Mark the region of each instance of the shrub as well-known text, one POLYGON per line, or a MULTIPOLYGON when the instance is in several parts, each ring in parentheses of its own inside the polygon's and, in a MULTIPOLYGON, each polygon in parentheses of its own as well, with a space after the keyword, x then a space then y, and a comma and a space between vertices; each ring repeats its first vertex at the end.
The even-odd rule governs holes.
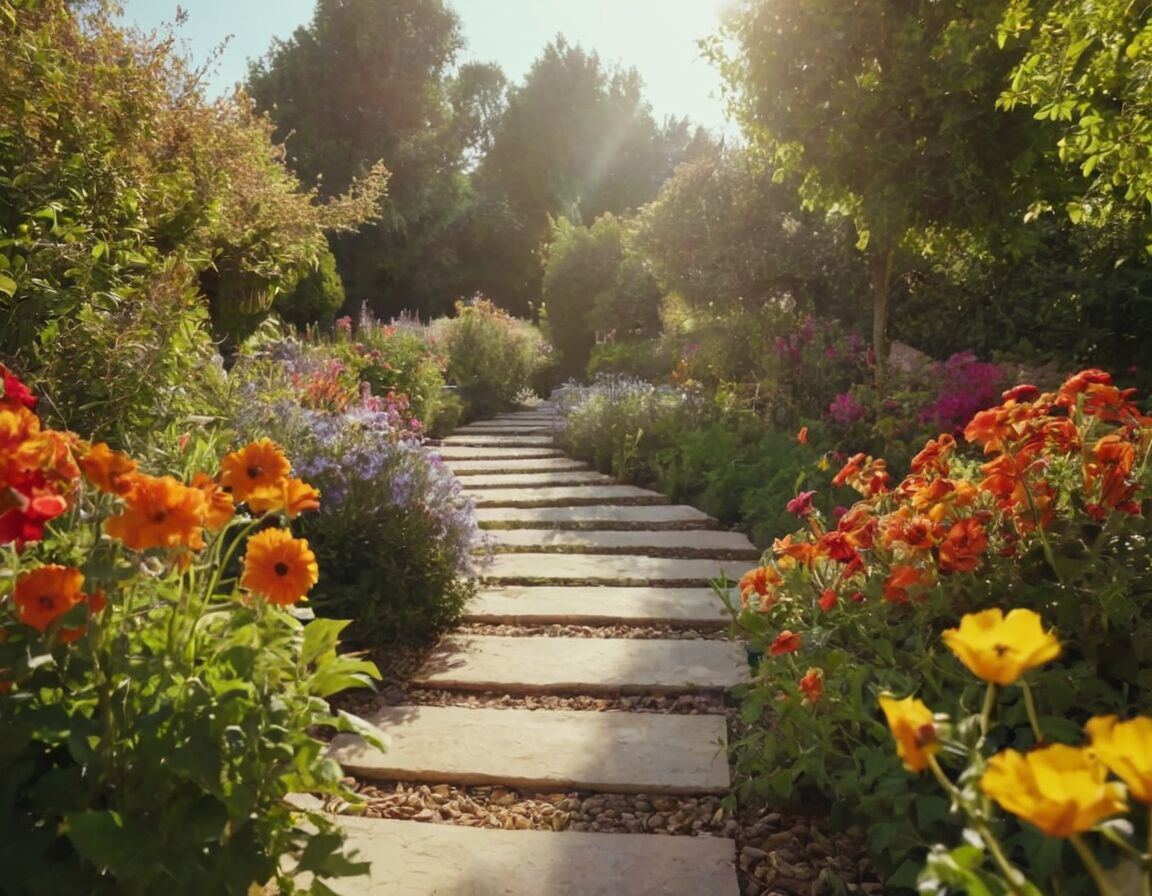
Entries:
POLYGON ((304 790, 343 795, 341 769, 309 731, 319 723, 376 738, 351 716, 330 714, 324 697, 379 676, 371 664, 336 653, 342 623, 322 619, 304 626, 291 609, 316 579, 315 561, 306 541, 294 537, 282 523, 315 506, 312 488, 289 476, 289 461, 273 446, 261 442, 225 459, 218 478, 199 472, 190 480, 142 474, 130 457, 59 431, 38 428, 30 394, 4 369, 0 414, 6 419, 0 486, 8 497, 0 521, 6 573, 0 580, 0 757, 0 850, 5 892, 27 896, 78 893, 136 896, 162 890, 180 896, 215 893, 243 896, 272 882, 285 894, 302 892, 293 879, 301 871, 323 879, 365 871, 342 854, 343 836, 322 813, 296 811, 285 799, 304 790), (268 475, 250 480, 251 454, 258 454, 268 475), (229 561, 242 550, 239 583, 229 561))
POLYGON ((587 368, 587 375, 593 379, 600 374, 622 374, 653 382, 670 380, 675 363, 669 356, 665 342, 660 340, 623 339, 603 342, 593 347, 587 368))
MULTIPOLYGON (((354 619, 353 636, 361 644, 382 645, 399 639, 420 641, 455 621, 473 590, 471 553, 480 540, 470 501, 462 495, 460 485, 439 459, 420 445, 418 433, 408 428, 409 414, 386 399, 371 398, 335 412, 303 408, 289 390, 269 390, 258 383, 259 365, 237 372, 249 380, 239 391, 236 421, 241 432, 268 432, 293 455, 299 469, 321 492, 321 513, 301 521, 301 526, 325 572, 311 600, 318 614, 354 619)), ((277 374, 263 369, 275 381, 277 374)))
POLYGON ((622 480, 652 483, 655 478, 654 458, 658 451, 674 443, 677 438, 706 418, 711 407, 696 393, 671 387, 658 387, 644 381, 623 376, 599 376, 590 386, 584 387, 569 383, 556 393, 557 406, 565 424, 557 440, 573 455, 622 480))
POLYGON ((435 321, 432 328, 436 347, 446 355, 446 380, 456 385, 467 409, 465 416, 470 419, 484 416, 512 405, 519 393, 535 384, 535 379, 550 363, 548 346, 535 328, 525 321, 513 318, 485 298, 478 297, 467 302, 456 302, 456 317, 435 321))
POLYGON ((336 260, 330 249, 325 246, 319 253, 315 268, 302 274, 290 291, 274 300, 273 310, 281 319, 301 329, 314 324, 324 328, 331 327, 339 310, 345 301, 344 287, 336 267, 336 260))
MULTIPOLYGON (((928 704, 952 694, 968 706, 979 700, 952 661, 942 661, 935 646, 937 633, 968 611, 1009 606, 1039 611, 1068 637, 1063 661, 1037 676, 1048 700, 1053 738, 1093 714, 1122 711, 1152 684, 1152 604, 1142 598, 1152 584, 1152 532, 1141 502, 1147 499, 1152 425, 1105 373, 1085 370, 1048 394, 1024 385, 1005 392, 1003 404, 976 414, 965 429, 965 438, 984 452, 984 462, 961 458, 952 435, 933 440, 913 459, 910 475, 893 489, 883 460, 853 456, 832 481, 859 489, 865 499, 833 519, 818 511, 811 495, 796 498, 807 527, 777 542, 761 568, 744 577, 738 623, 765 657, 745 698, 744 718, 759 725, 734 746, 738 760, 751 773, 751 789, 783 797, 816 792, 832 802, 836 811, 868 823, 874 855, 899 885, 912 883, 926 842, 949 839, 946 799, 899 785, 893 758, 880 748, 873 699, 881 689, 907 695, 917 687, 928 704), (799 684, 806 668, 823 679, 821 698, 805 700, 799 684)), ((1001 736, 1007 741, 1029 742, 1024 701, 1006 702, 1001 736)))

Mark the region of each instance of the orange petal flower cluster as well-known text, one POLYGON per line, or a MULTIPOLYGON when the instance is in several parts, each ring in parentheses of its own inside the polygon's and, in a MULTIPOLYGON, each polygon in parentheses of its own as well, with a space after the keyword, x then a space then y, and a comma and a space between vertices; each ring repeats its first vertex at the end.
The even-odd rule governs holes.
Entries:
POLYGON ((273 528, 261 531, 248 539, 241 582, 241 586, 260 595, 275 605, 287 606, 303 598, 318 580, 318 563, 306 540, 293 538, 288 530, 273 528))
POLYGON ((222 489, 230 493, 235 503, 246 503, 253 513, 284 512, 291 520, 304 511, 319 509, 319 493, 315 488, 289 476, 291 465, 279 446, 268 438, 263 438, 225 456, 222 462, 219 483, 222 489))
MULTIPOLYGON (((11 597, 19 612, 20 621, 44 633, 50 625, 79 604, 88 603, 90 613, 98 613, 103 609, 104 597, 99 593, 90 597, 80 591, 84 577, 79 569, 57 565, 47 565, 19 574, 11 597)), ((67 642, 76 640, 83 632, 84 628, 72 628, 59 631, 60 639, 67 642)))

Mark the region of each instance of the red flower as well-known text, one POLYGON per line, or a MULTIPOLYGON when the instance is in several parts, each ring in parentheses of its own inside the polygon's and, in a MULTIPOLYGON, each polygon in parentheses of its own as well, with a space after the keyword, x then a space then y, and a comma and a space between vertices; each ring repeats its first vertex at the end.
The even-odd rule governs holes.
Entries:
POLYGON ((799 431, 797 435, 797 440, 800 445, 808 445, 808 426, 803 426, 799 431))
POLYGON ((18 405, 30 409, 34 408, 38 400, 23 382, 19 379, 4 365, 0 364, 0 373, 3 379, 3 391, 0 397, 0 404, 18 405))
POLYGON ((965 519, 955 523, 949 530, 938 550, 940 568, 945 571, 973 571, 979 564, 987 545, 987 536, 981 524, 976 519, 965 519))
POLYGON ((800 635, 792 632, 789 630, 785 630, 778 635, 768 650, 772 656, 777 656, 794 652, 799 648, 801 641, 800 635))
POLYGON ((835 589, 830 588, 824 590, 821 594, 818 605, 822 611, 828 612, 837 604, 837 593, 835 589))
POLYGON ((812 499, 816 493, 814 490, 802 492, 786 504, 787 512, 800 516, 805 516, 811 513, 813 509, 812 504, 812 499))

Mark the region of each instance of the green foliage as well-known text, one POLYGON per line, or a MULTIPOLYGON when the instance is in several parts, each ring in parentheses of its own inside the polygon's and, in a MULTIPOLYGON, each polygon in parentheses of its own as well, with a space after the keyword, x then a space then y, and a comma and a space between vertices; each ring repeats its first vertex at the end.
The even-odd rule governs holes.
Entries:
POLYGON ((669 352, 667 341, 656 339, 641 340, 630 338, 601 342, 593 347, 587 367, 587 375, 593 379, 600 374, 624 374, 653 382, 667 381, 672 373, 675 363, 669 352))
POLYGON ((1146 10, 1135 4, 1113 0, 1086 5, 1068 0, 1012 0, 1006 4, 998 31, 999 42, 1013 51, 1017 63, 996 105, 1006 110, 1031 106, 1035 119, 1054 123, 1053 143, 1062 162, 1079 167, 1081 175, 1088 180, 1088 195, 1069 200, 1065 208, 1073 221, 1088 219, 1103 222, 1118 208, 1129 207, 1146 217, 1148 200, 1152 199, 1152 178, 1146 161, 1152 141, 1152 31, 1146 10))
POLYGON ((436 346, 446 357, 446 380, 456 386, 465 406, 464 418, 475 419, 512 406, 518 394, 532 389, 538 376, 550 366, 549 347, 535 328, 527 322, 512 317, 481 296, 468 301, 456 302, 456 317, 434 321, 432 328, 436 346))
POLYGON ((388 318, 408 308, 429 316, 446 311, 451 298, 469 285, 460 282, 455 244, 457 222, 472 200, 463 172, 466 148, 480 138, 477 120, 499 83, 486 83, 478 68, 460 72, 461 88, 456 92, 448 74, 462 43, 457 15, 444 0, 318 0, 310 23, 297 29, 288 40, 274 42, 266 57, 251 66, 248 87, 259 108, 267 111, 275 123, 277 139, 289 141, 289 164, 305 183, 317 183, 324 196, 343 190, 375 160, 384 158, 393 174, 393 189, 381 206, 377 225, 335 239, 332 246, 344 284, 353 297, 367 299, 376 313, 388 318))
POLYGON ((273 310, 283 320, 299 328, 314 324, 329 328, 334 322, 336 313, 345 303, 345 292, 331 251, 326 248, 319 254, 316 268, 304 274, 290 291, 275 300, 273 310))
POLYGON ((45 399, 66 424, 95 429, 124 443, 135 426, 161 425, 187 411, 209 348, 194 298, 197 285, 204 289, 219 335, 244 330, 266 313, 276 293, 314 259, 323 243, 324 228, 351 228, 371 215, 385 180, 380 169, 346 195, 319 207, 283 166, 268 125, 254 114, 242 95, 208 104, 196 79, 170 42, 119 29, 102 3, 85 4, 78 13, 62 0, 0 2, 0 77, 7 86, 0 103, 0 352, 19 359, 21 366, 49 389, 45 399), (127 384, 162 375, 170 380, 150 379, 133 395, 127 384))
POLYGON ((632 246, 650 266, 666 291, 676 293, 695 314, 726 314, 740 307, 759 307, 777 303, 800 311, 863 323, 866 273, 860 259, 850 250, 855 237, 846 221, 803 209, 793 187, 775 183, 771 172, 757 155, 745 151, 715 149, 681 165, 661 189, 655 200, 639 211, 632 246))
POLYGON ((558 353, 558 367, 562 376, 577 376, 583 374, 597 338, 638 337, 654 334, 659 325, 659 289, 641 262, 626 252, 624 229, 619 219, 607 214, 587 228, 561 217, 553 226, 552 238, 546 249, 543 294, 549 336, 558 353))

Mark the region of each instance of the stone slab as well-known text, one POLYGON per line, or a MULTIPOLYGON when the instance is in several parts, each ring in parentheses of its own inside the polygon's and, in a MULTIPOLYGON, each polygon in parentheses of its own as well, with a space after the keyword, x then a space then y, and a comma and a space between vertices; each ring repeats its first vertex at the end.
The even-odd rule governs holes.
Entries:
POLYGON ((467 477, 484 474, 547 472, 561 472, 587 470, 588 464, 566 457, 545 457, 528 459, 446 460, 446 464, 457 477, 467 477))
POLYGON ((354 735, 340 734, 331 742, 331 754, 350 773, 377 780, 399 780, 476 785, 498 784, 536 792, 587 790, 622 793, 725 794, 730 782, 727 758, 726 723, 724 716, 615 712, 546 711, 426 706, 387 707, 368 719, 388 734, 389 750, 383 753, 354 735))
POLYGON ((452 435, 441 440, 441 445, 452 447, 456 446, 477 447, 551 447, 554 443, 552 437, 547 435, 492 435, 480 434, 476 435, 452 435))
POLYGON ((667 498, 659 493, 629 485, 610 484, 606 485, 509 488, 490 489, 473 494, 477 507, 541 507, 552 506, 567 507, 609 504, 646 505, 667 504, 667 498))
POLYGON ((757 561, 763 553, 741 533, 720 531, 635 530, 545 530, 512 529, 489 532, 489 545, 498 552, 528 552, 614 554, 638 554, 687 558, 692 557, 723 557, 751 561, 757 561))
POLYGON ((443 639, 412 678, 413 684, 444 690, 495 691, 512 694, 677 694, 693 691, 725 691, 748 680, 747 654, 741 646, 727 641, 696 639, 674 640, 652 639, 520 637, 459 635, 443 639))
POLYGON ((467 491, 508 488, 559 487, 581 485, 605 485, 614 484, 614 480, 609 476, 595 471, 582 470, 572 471, 513 472, 480 474, 470 476, 461 483, 467 491))
POLYGON ((559 458, 565 456, 563 451, 557 448, 539 447, 507 448, 475 446, 428 446, 429 451, 438 455, 447 463, 457 460, 515 460, 545 458, 559 458))
POLYGON ((453 431, 452 435, 492 434, 501 435, 529 434, 550 433, 559 428, 558 420, 522 420, 486 421, 473 423, 458 427, 453 431))
POLYGON ((647 529, 711 529, 717 525, 716 520, 696 508, 685 505, 598 505, 594 506, 525 508, 505 507, 477 507, 474 513, 481 527, 495 529, 533 528, 538 529, 647 529))
POLYGON ((590 586, 507 586, 480 590, 470 601, 465 611, 465 621, 492 624, 535 625, 558 624, 594 625, 669 625, 687 627, 720 628, 731 622, 729 614, 720 598, 709 588, 594 587, 590 586))
POLYGON ((572 832, 510 831, 343 816, 336 819, 349 836, 349 842, 371 866, 371 876, 332 882, 329 886, 341 896, 583 896, 739 896, 733 841, 724 838, 572 832))
POLYGON ((685 559, 636 556, 530 553, 494 554, 477 564, 479 576, 489 582, 510 585, 527 585, 542 584, 575 585, 600 583, 621 586, 663 586, 676 587, 705 586, 723 573, 730 581, 737 582, 748 566, 746 561, 710 559, 685 559))

